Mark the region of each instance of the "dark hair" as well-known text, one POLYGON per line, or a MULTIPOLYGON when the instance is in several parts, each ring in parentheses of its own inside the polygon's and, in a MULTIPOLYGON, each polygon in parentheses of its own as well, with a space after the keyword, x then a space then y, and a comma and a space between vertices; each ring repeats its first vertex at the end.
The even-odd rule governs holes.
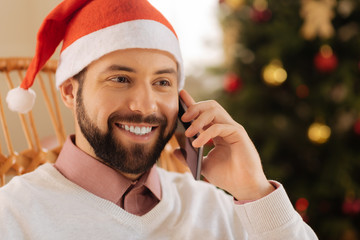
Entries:
POLYGON ((73 78, 79 82, 79 86, 82 86, 85 79, 86 71, 87 71, 87 67, 85 67, 85 68, 80 71, 80 72, 73 76, 73 78))

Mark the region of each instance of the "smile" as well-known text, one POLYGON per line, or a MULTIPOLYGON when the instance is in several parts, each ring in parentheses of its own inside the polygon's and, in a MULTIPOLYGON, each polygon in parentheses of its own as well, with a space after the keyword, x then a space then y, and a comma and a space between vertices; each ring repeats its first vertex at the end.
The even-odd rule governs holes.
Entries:
POLYGON ((117 123, 118 127, 120 125, 121 128, 129 132, 140 136, 145 135, 151 132, 153 128, 154 127, 148 126, 149 127, 141 126, 136 126, 123 124, 119 125, 117 123))

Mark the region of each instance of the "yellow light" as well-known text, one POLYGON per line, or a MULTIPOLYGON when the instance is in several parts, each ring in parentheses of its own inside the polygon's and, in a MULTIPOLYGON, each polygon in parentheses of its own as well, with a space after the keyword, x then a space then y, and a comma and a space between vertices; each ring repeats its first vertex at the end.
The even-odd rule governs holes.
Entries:
POLYGON ((309 127, 308 132, 308 138, 313 142, 317 144, 322 144, 326 142, 327 142, 330 137, 331 133, 331 129, 327 125, 320 123, 314 123, 309 127))
POLYGON ((225 1, 232 9, 236 10, 241 8, 244 4, 244 0, 225 0, 225 1))
POLYGON ((283 67, 282 66, 281 62, 278 60, 273 60, 270 64, 264 67, 263 72, 263 78, 265 82, 266 83, 273 86, 278 86, 282 84, 287 78, 287 73, 283 67))
POLYGON ((260 11, 264 11, 268 8, 268 4, 267 0, 254 0, 253 5, 256 10, 260 11))
POLYGON ((323 45, 322 47, 321 45, 320 51, 321 55, 326 58, 328 58, 332 56, 333 55, 333 51, 331 47, 328 45, 323 45))

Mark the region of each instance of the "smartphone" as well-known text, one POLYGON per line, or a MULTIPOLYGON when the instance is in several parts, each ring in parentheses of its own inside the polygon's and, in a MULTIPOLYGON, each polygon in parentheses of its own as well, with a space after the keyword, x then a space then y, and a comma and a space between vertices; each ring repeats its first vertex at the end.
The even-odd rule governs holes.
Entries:
POLYGON ((192 174, 196 180, 200 180, 201 172, 201 166, 203 155, 203 147, 197 148, 193 147, 192 144, 193 140, 195 140, 199 134, 197 134, 193 137, 189 138, 185 136, 185 132, 188 127, 190 127, 191 123, 192 122, 182 122, 181 117, 185 112, 187 108, 185 104, 183 102, 179 96, 179 103, 178 122, 177 127, 174 134, 181 148, 185 151, 186 155, 185 158, 189 168, 192 174))

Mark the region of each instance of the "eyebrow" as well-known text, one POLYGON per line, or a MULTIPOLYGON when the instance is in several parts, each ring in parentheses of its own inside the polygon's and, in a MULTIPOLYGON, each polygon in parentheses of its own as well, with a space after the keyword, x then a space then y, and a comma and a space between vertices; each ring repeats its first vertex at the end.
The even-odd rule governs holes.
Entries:
POLYGON ((103 73, 115 71, 123 71, 132 72, 136 72, 135 70, 129 67, 120 65, 112 65, 110 66, 103 71, 103 73))
MULTIPOLYGON (((124 71, 129 72, 136 73, 136 70, 132 68, 126 66, 120 65, 115 65, 115 64, 110 66, 103 71, 103 73, 115 71, 124 71)), ((173 68, 165 68, 167 69, 162 69, 155 72, 154 74, 158 75, 165 74, 177 74, 177 71, 173 68)))
POLYGON ((176 76, 177 72, 174 68, 166 68, 168 69, 163 69, 155 72, 156 75, 165 74, 175 74, 176 76))

